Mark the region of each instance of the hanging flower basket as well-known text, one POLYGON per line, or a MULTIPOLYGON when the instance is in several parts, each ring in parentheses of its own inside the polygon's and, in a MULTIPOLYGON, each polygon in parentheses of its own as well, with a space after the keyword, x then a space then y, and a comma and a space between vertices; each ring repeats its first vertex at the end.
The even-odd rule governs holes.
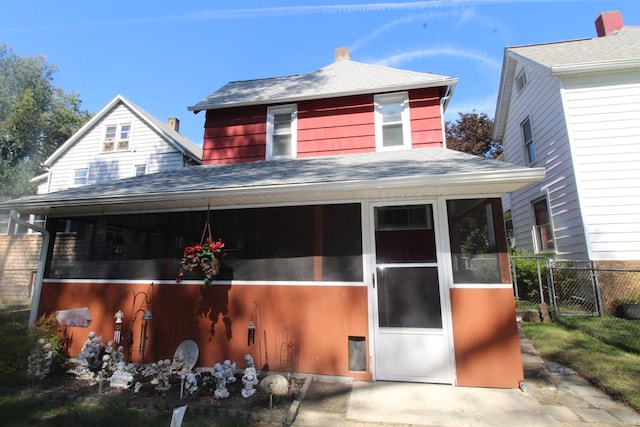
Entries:
POLYGON ((226 253, 224 249, 225 245, 221 238, 216 241, 212 240, 209 219, 207 218, 200 243, 197 243, 192 246, 187 246, 184 250, 183 256, 180 263, 180 267, 176 281, 180 282, 183 278, 185 274, 198 270, 202 271, 204 275, 204 285, 211 285, 214 277, 220 273, 221 259, 226 257, 226 253))

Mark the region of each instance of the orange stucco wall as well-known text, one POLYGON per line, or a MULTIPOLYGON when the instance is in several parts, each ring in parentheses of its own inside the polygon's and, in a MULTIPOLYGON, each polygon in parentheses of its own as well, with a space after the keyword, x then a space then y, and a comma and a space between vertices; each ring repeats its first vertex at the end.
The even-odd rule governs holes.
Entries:
POLYGON ((506 388, 517 388, 523 377, 523 370, 512 289, 507 287, 493 289, 455 288, 451 290, 451 299, 457 385, 462 386, 472 386, 506 388))
POLYGON ((58 283, 44 282, 40 308, 40 314, 71 308, 89 307, 92 320, 89 328, 69 327, 68 331, 72 336, 71 356, 78 355, 90 330, 102 336, 103 344, 114 336, 114 314, 118 309, 124 312, 122 345, 132 333, 131 359, 137 362, 141 360, 139 350, 142 310, 149 308, 153 313, 153 320, 148 322, 148 345, 145 354, 145 363, 167 358, 172 359, 176 348, 183 340, 191 339, 198 343, 200 354, 197 366, 209 367, 226 359, 235 360, 240 368, 245 354, 250 353, 259 367, 269 364, 269 370, 287 370, 283 364, 291 353, 297 355, 294 370, 299 372, 351 376, 363 380, 371 379, 369 363, 366 372, 349 372, 348 341, 350 336, 364 337, 368 344, 367 288, 362 286, 213 285, 166 284, 142 285, 111 283, 58 283), (257 326, 254 344, 247 344, 247 331, 251 317, 257 326), (145 293, 150 304, 146 308, 145 293))

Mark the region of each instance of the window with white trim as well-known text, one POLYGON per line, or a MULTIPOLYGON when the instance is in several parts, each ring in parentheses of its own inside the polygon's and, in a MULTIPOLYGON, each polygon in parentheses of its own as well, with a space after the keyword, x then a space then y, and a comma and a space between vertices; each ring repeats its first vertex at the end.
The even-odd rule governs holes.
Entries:
POLYGON ((283 105, 285 106, 269 107, 267 111, 267 139, 266 156, 267 160, 271 160, 289 158, 295 158, 297 153, 297 109, 296 105, 283 105))
POLYGON ((139 165, 135 165, 134 168, 134 176, 142 176, 146 174, 146 164, 141 164, 139 165))
MULTIPOLYGON (((41 228, 45 228, 46 222, 46 216, 42 215, 38 215, 19 213, 18 218, 41 228)), ((34 234, 39 232, 30 228, 25 225, 19 223, 15 223, 15 227, 14 234, 34 234)))
POLYGON ((411 149, 411 143, 410 119, 408 93, 405 92, 390 94, 376 95, 374 99, 375 111, 375 129, 376 151, 398 149, 411 149))
POLYGON ((132 127, 131 123, 124 123, 117 125, 113 124, 111 125, 107 125, 105 129, 105 137, 102 146, 102 152, 129 151, 132 127))
POLYGON ((8 211, 0 211, 0 235, 4 235, 8 234, 9 230, 10 220, 10 212, 8 211))
POLYGON ((87 185, 88 183, 88 169, 86 168, 82 168, 80 169, 75 169, 73 172, 73 180, 72 185, 75 186, 80 186, 87 185))
POLYGON ((535 223, 533 227, 534 247, 536 253, 553 251, 555 248, 554 238, 550 212, 547 197, 536 200, 532 204, 535 223))
POLYGON ((527 162, 530 164, 537 160, 535 148, 531 123, 529 116, 521 123, 521 128, 524 147, 526 155, 527 162))
POLYGON ((525 67, 517 74, 516 79, 516 84, 517 92, 519 93, 524 89, 528 82, 528 78, 525 67))

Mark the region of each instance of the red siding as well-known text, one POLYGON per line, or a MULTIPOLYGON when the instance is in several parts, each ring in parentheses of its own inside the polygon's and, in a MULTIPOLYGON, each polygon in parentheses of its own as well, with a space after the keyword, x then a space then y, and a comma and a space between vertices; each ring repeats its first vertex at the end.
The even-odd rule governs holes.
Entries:
POLYGON ((486 289, 459 288, 451 289, 451 302, 457 384, 459 386, 474 386, 504 388, 517 388, 524 377, 512 289, 506 288, 486 289))
POLYGON ((412 144, 413 148, 437 147, 443 147, 443 134, 440 103, 440 89, 436 88, 413 90, 409 92, 412 136, 412 144))
MULTIPOLYGON (((298 157, 320 156, 375 151, 374 95, 370 94, 299 102, 297 106, 298 116, 297 153, 298 157)), ((266 117, 267 105, 247 107, 238 107, 221 110, 212 110, 207 112, 204 136, 203 157, 203 164, 214 164, 265 160, 266 150, 266 117)), ((440 111, 440 88, 429 88, 409 91, 413 148, 438 147, 443 146, 443 132, 440 111)))
POLYGON ((154 318, 147 323, 149 340, 144 359, 145 363, 173 357, 177 347, 182 341, 190 339, 196 341, 199 347, 198 367, 210 367, 229 358, 243 368, 244 354, 251 353, 260 369, 268 363, 270 370, 287 370, 281 364, 284 348, 290 344, 298 350, 296 372, 349 376, 364 380, 373 379, 368 364, 366 372, 349 372, 349 336, 364 337, 367 342, 365 358, 368 362, 368 309, 367 286, 334 286, 218 285, 154 284, 78 283, 48 283, 44 282, 40 308, 40 314, 68 308, 89 307, 92 320, 89 328, 68 327, 72 339, 70 354, 75 357, 80 351, 89 331, 93 331, 102 338, 103 344, 114 337, 114 313, 121 309, 124 313, 122 329, 123 344, 130 335, 134 342, 130 345, 132 361, 141 361, 139 352, 142 310, 146 309, 144 294, 147 294, 154 318), (250 319, 254 321, 256 327, 255 342, 247 344, 247 332, 250 319), (285 326, 296 336, 284 342, 285 326))
POLYGON ((202 164, 211 164, 234 163, 264 160, 266 151, 266 106, 255 106, 253 107, 239 107, 220 110, 207 110, 204 136, 202 164))

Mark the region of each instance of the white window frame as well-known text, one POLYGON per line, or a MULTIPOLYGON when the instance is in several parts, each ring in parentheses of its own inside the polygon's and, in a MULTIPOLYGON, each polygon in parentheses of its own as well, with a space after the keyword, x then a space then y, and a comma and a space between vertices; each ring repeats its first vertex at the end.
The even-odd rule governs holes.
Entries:
POLYGON ((88 184, 89 180, 89 168, 76 168, 78 169, 74 169, 71 178, 71 186, 74 187, 78 187, 83 186, 88 184), (83 183, 79 183, 77 180, 78 176, 78 174, 82 172, 86 173, 85 174, 83 183))
POLYGON ((297 154, 297 104, 290 104, 288 105, 275 106, 267 108, 267 129, 266 152, 266 160, 276 160, 281 159, 296 158, 297 154), (291 139, 290 154, 286 155, 273 155, 274 132, 276 131, 275 126, 275 115, 290 114, 291 116, 291 139))
POLYGON ((10 211, 0 211, 0 235, 8 235, 9 233, 11 220, 10 217, 10 211))
POLYGON ((527 85, 528 83, 528 75, 526 71, 526 68, 523 68, 516 76, 516 80, 515 78, 517 92, 518 94, 522 92, 527 85))
POLYGON ((133 176, 137 177, 138 176, 143 176, 147 174, 147 165, 145 164, 136 164, 138 165, 134 165, 134 169, 133 176), (140 169, 142 173, 138 173, 140 169))
POLYGON ((104 153, 123 152, 130 151, 132 134, 133 128, 133 124, 129 122, 118 124, 109 124, 105 126, 104 138, 102 144, 102 152, 104 153), (113 132, 109 131, 114 128, 113 132))
MULTIPOLYGON (((34 225, 44 228, 46 227, 46 215, 39 215, 29 214, 27 215, 18 213, 18 218, 22 219, 34 225)), ((16 222, 13 228, 13 232, 15 235, 36 234, 40 232, 16 222)))
POLYGON ((410 120, 409 99, 408 92, 400 92, 396 93, 383 94, 374 96, 375 122, 375 135, 376 151, 382 151, 408 149, 412 149, 410 120), (389 125, 397 125, 398 122, 384 123, 382 107, 386 104, 391 104, 393 103, 399 103, 401 107, 401 115, 402 135, 403 141, 402 145, 389 146, 385 146, 383 138, 383 127, 389 125))
POLYGON ((531 210, 533 218, 532 233, 534 252, 536 254, 555 253, 556 249, 556 242, 550 205, 548 195, 540 198, 536 199, 531 202, 531 210), (547 213, 546 214, 548 218, 548 222, 543 224, 538 224, 535 207, 543 202, 547 213), (546 240, 543 241, 542 236, 543 232, 543 228, 546 228, 546 240))
POLYGON ((525 159, 528 165, 535 163, 537 160, 537 155, 535 145, 535 139, 533 135, 533 128, 530 116, 528 116, 520 123, 520 127, 523 144, 525 159), (527 139, 525 131, 525 125, 528 123, 530 138, 527 139))

